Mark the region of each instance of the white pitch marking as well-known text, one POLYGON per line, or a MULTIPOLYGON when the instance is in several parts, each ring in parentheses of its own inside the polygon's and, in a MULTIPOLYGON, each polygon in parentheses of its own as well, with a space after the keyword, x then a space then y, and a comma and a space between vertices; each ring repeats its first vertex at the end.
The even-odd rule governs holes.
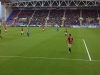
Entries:
POLYGON ((83 40, 84 44, 88 55, 90 62, 92 60, 88 49, 86 43, 84 39, 83 40))
MULTIPOLYGON (((91 60, 79 59, 74 59, 62 58, 55 58, 43 57, 33 57, 21 56, 0 56, 0 58, 19 58, 32 59, 42 59, 55 60, 64 60, 77 61, 89 61, 91 60)), ((92 60, 90 61, 96 62, 100 62, 100 60, 92 60)))

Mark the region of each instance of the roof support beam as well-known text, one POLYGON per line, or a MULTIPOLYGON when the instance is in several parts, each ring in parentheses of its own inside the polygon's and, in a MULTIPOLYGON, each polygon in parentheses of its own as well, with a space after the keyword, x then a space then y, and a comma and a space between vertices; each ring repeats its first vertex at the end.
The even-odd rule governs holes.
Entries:
POLYGON ((16 0, 20 2, 8 3, 5 3, 6 7, 87 7, 91 6, 95 7, 96 6, 100 6, 100 1, 95 0, 91 0, 85 1, 87 0, 83 1, 85 0, 30 0, 32 1, 28 0, 23 1, 25 2, 21 2, 18 0, 16 0))

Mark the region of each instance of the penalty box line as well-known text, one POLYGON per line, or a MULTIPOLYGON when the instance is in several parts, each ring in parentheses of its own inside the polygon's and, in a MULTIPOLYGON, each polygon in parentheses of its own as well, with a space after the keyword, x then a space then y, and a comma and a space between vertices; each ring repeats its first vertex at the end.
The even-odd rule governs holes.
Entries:
POLYGON ((88 56, 90 61, 92 61, 89 51, 86 44, 85 40, 83 38, 83 42, 85 46, 88 56))

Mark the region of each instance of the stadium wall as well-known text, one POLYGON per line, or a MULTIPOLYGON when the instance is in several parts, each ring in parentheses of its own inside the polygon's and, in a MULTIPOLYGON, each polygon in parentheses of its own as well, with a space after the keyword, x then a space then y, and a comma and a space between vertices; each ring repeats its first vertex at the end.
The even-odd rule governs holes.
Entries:
POLYGON ((2 22, 4 23, 12 12, 13 11, 12 8, 6 8, 5 5, 2 5, 2 22))

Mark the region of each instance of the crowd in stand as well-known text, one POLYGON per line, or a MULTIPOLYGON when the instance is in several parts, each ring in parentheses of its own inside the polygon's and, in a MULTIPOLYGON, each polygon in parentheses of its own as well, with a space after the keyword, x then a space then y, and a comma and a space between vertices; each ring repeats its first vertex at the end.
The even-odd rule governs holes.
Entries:
POLYGON ((32 16, 33 12, 31 12, 27 11, 29 12, 22 11, 24 12, 20 12, 18 16, 15 20, 15 24, 18 24, 27 25, 31 16, 32 16))
POLYGON ((8 23, 8 24, 12 24, 12 22, 13 22, 15 17, 17 16, 19 12, 17 11, 16 11, 13 16, 12 19, 11 17, 8 23))
POLYGON ((98 25, 98 23, 99 23, 97 19, 98 15, 98 14, 97 10, 86 10, 82 12, 82 15, 84 19, 83 20, 83 25, 98 25))
MULTIPOLYGON (((63 25, 61 24, 66 25, 80 25, 80 20, 79 22, 80 14, 80 10, 36 10, 34 14, 34 11, 27 11, 29 12, 23 11, 18 14, 18 12, 15 13, 13 17, 13 18, 17 16, 15 15, 18 15, 16 21, 15 19, 15 23, 13 24, 22 25, 20 24, 25 25, 29 25, 27 24, 32 25, 38 25, 45 24, 46 21, 47 23, 47 25, 56 25, 54 24, 63 25), (21 18, 25 18, 25 20, 21 20, 21 18), (45 18, 49 17, 48 18, 48 19, 45 18), (65 17, 64 18, 64 19, 61 18, 65 17)), ((91 25, 89 24, 94 25, 98 25, 99 21, 98 23, 97 17, 98 17, 100 13, 99 10, 97 13, 97 10, 82 10, 82 15, 83 19, 82 23, 83 21, 83 25, 91 25)))
POLYGON ((49 15, 49 20, 47 22, 48 25, 55 25, 56 24, 61 25, 62 24, 62 20, 61 20, 64 14, 64 10, 52 10, 49 15))
POLYGON ((31 20, 30 25, 38 25, 45 24, 45 20, 48 14, 48 11, 46 10, 39 10, 35 12, 31 20))
POLYGON ((64 24, 65 25, 79 25, 79 23, 80 11, 76 10, 66 10, 65 19, 66 17, 64 24))

